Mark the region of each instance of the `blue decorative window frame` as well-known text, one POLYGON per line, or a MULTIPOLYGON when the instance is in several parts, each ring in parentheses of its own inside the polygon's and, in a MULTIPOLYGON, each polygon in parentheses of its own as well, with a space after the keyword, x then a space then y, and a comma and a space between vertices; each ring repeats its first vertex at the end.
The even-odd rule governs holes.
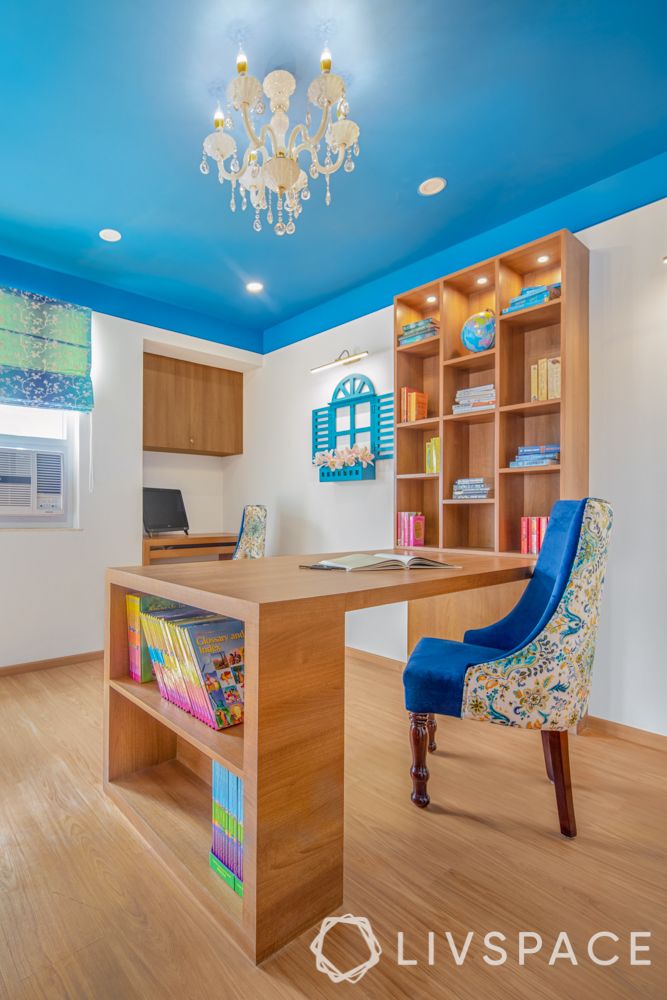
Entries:
MULTIPOLYGON (((339 381, 333 392, 331 401, 327 406, 312 410, 312 458, 319 452, 333 450, 340 446, 340 439, 346 439, 352 448, 360 434, 368 435, 370 451, 375 455, 374 461, 394 458, 394 393, 387 393, 378 395, 369 377, 359 374, 352 374, 339 381), (342 410, 349 410, 349 427, 338 430, 338 417, 342 410), (368 406, 368 418, 357 419, 359 406, 368 406)), ((375 465, 368 465, 365 469, 358 462, 355 466, 333 470, 320 466, 320 482, 375 479, 375 465)))

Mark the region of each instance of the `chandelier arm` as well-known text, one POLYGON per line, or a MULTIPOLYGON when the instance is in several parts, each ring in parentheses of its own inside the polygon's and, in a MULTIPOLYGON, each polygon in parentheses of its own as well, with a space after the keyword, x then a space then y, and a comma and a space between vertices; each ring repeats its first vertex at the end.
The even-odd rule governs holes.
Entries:
POLYGON ((222 174, 225 179, 236 184, 237 174, 228 172, 224 166, 224 162, 216 161, 218 166, 218 175, 222 174))
POLYGON ((347 147, 339 147, 337 158, 331 166, 321 165, 316 155, 317 166, 320 173, 327 175, 330 175, 336 172, 343 164, 346 148, 347 147))
POLYGON ((294 150, 294 144, 298 135, 302 136, 307 135, 303 123, 297 123, 291 131, 288 143, 288 155, 291 156, 295 155, 294 150))
MULTIPOLYGON (((255 132, 249 116, 248 107, 248 103, 244 102, 241 107, 244 125, 249 138, 256 148, 263 145, 263 140, 260 132, 260 137, 257 136, 255 132)), ((262 129, 262 133, 268 126, 264 125, 262 129)))

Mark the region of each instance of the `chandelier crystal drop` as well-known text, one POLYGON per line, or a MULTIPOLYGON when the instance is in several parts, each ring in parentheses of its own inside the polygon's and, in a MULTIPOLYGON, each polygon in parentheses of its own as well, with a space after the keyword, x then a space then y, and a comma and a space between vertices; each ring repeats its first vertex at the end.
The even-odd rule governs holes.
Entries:
POLYGON ((262 84, 248 73, 248 58, 241 49, 236 60, 237 74, 226 89, 229 103, 227 112, 218 104, 213 117, 214 131, 204 138, 200 171, 206 175, 210 172, 209 158, 216 163, 219 183, 227 181, 231 184, 230 210, 237 211, 236 187, 240 190, 241 210, 252 209, 254 231, 261 232, 264 219, 278 236, 294 234, 303 203, 310 198, 309 182, 323 175, 325 179, 325 205, 331 204, 330 177, 341 168, 348 173, 354 170, 354 158, 359 154, 359 127, 349 116, 350 110, 342 78, 331 72, 332 56, 326 46, 320 60, 321 73, 311 82, 307 93, 308 101, 319 110, 321 117, 316 131, 311 134, 311 113, 308 109, 304 124, 298 122, 291 129, 288 114, 290 98, 296 88, 295 76, 285 70, 274 70, 265 77, 262 84), (234 125, 230 108, 239 113, 249 142, 240 162, 236 142, 230 131, 234 125), (266 113, 264 97, 268 100, 271 115, 270 122, 259 125, 255 120, 266 113), (307 161, 305 170, 298 164, 301 156, 307 161), (319 159, 324 141, 324 161, 319 159), (275 195, 275 213, 271 205, 275 195))

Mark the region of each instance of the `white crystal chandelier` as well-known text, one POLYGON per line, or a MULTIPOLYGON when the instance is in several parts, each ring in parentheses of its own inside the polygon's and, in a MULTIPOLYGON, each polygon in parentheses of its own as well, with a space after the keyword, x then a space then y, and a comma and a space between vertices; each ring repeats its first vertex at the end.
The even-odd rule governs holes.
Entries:
POLYGON ((359 127, 350 117, 343 79, 331 72, 331 54, 326 47, 320 59, 321 73, 311 83, 307 91, 308 101, 322 111, 319 126, 312 136, 310 110, 306 113, 305 124, 297 123, 289 130, 289 100, 296 87, 295 77, 286 70, 276 70, 268 74, 261 85, 256 78, 248 74, 248 62, 243 50, 237 56, 237 76, 229 84, 227 92, 230 106, 242 116, 243 125, 249 141, 241 162, 238 157, 236 141, 229 131, 234 125, 230 110, 226 115, 218 104, 213 120, 215 130, 204 139, 200 169, 203 174, 209 174, 209 157, 216 162, 220 184, 229 181, 231 186, 230 209, 236 211, 236 189, 238 184, 242 209, 246 210, 249 201, 254 212, 253 229, 259 233, 262 228, 262 214, 278 236, 294 234, 303 203, 310 198, 309 179, 324 175, 326 187, 325 205, 331 204, 330 177, 342 167, 348 173, 354 169, 353 153, 358 156, 359 127), (272 114, 270 121, 260 126, 252 119, 265 113, 262 93, 267 97, 272 114), (298 165, 301 154, 311 158, 308 173, 298 165), (325 144, 324 163, 319 158, 323 139, 325 144))

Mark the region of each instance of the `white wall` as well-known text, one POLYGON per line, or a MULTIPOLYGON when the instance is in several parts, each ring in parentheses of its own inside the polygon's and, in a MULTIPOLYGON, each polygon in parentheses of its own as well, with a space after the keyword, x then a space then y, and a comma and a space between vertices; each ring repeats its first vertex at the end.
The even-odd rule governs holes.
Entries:
MULTIPOLYGON (((667 252, 667 199, 577 234, 592 249, 590 297, 591 399, 591 493, 612 501, 616 518, 600 632, 591 710, 594 715, 657 732, 667 733, 667 687, 661 606, 667 594, 667 547, 664 523, 667 506, 667 465, 663 436, 667 428, 667 267, 661 260, 667 252)), ((353 367, 372 378, 379 392, 392 388, 392 312, 388 308, 268 355, 262 369, 246 377, 245 412, 248 445, 244 456, 225 460, 233 474, 224 476, 224 512, 238 515, 244 502, 265 502, 269 508, 269 551, 280 553, 383 547, 393 544, 392 462, 378 464, 379 481, 352 485, 319 484, 310 462, 310 410, 327 402, 343 368, 312 377, 309 367, 335 357, 343 348, 371 350, 372 356, 353 367)), ((347 644, 399 659, 406 657, 406 612, 404 604, 348 614, 347 644)))
MULTIPOLYGON (((368 375, 379 394, 393 389, 392 311, 390 307, 267 355, 262 368, 246 375, 244 399, 245 454, 225 459, 224 498, 225 517, 238 518, 245 503, 264 503, 269 507, 267 545, 268 554, 310 553, 363 548, 383 549, 393 545, 393 460, 378 461, 376 480, 353 484, 319 483, 318 472, 311 464, 311 410, 328 402, 337 383, 352 371, 368 375), (352 353, 368 349, 371 355, 347 369, 344 365, 313 376, 309 369, 332 359, 347 347, 352 353)), ((348 615, 347 641, 350 645, 373 650, 387 656, 405 656, 407 618, 404 604, 348 615)))
POLYGON ((97 650, 103 646, 104 567, 141 562, 142 392, 142 339, 139 325, 94 313, 92 326, 95 402, 93 424, 94 493, 88 492, 88 441, 90 417, 81 415, 81 477, 79 530, 48 529, 0 530, 1 571, 0 576, 0 666, 97 650))
POLYGON ((578 235, 591 250, 590 368, 591 372, 590 493, 611 500, 615 517, 602 620, 597 651, 591 712, 595 715, 655 732, 667 734, 667 656, 664 643, 667 589, 667 447, 664 440, 667 432, 667 265, 661 262, 667 251, 667 198, 587 230, 578 235))
POLYGON ((170 453, 144 452, 143 463, 143 485, 148 487, 171 488, 181 489, 191 532, 216 532, 233 528, 232 524, 226 526, 223 515, 223 459, 219 457, 170 453))
MULTIPOLYGON (((92 317, 93 380, 95 393, 93 425, 94 492, 88 492, 89 416, 81 416, 80 518, 78 530, 48 529, 0 529, 0 667, 101 649, 103 645, 104 601, 104 575, 106 567, 141 563, 143 454, 142 449, 142 381, 144 344, 152 350, 191 358, 194 347, 201 345, 200 361, 243 371, 262 362, 257 355, 97 313, 92 317)), ((187 496, 192 498, 193 531, 222 528, 222 512, 215 509, 222 496, 222 459, 164 455, 164 462, 148 460, 148 478, 155 481, 188 474, 187 496)))

